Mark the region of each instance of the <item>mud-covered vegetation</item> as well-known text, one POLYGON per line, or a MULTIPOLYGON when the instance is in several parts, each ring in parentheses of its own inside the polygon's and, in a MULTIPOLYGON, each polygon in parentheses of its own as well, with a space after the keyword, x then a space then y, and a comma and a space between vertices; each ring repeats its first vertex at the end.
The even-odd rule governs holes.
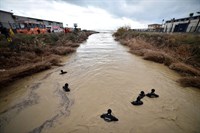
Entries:
POLYGON ((191 86, 200 88, 200 83, 199 85, 200 77, 200 35, 198 34, 179 34, 181 33, 173 34, 160 33, 144 32, 137 32, 132 30, 128 27, 120 27, 113 35, 116 39, 118 41, 122 44, 127 46, 130 47, 130 52, 137 55, 142 56, 146 60, 150 60, 158 63, 162 63, 167 66, 171 69, 176 71, 184 77, 180 79, 177 81, 179 82, 184 86, 191 86))
POLYGON ((18 78, 47 69, 52 68, 50 67, 54 65, 59 66, 61 61, 60 62, 60 57, 71 53, 74 52, 79 45, 88 38, 88 36, 94 33, 95 32, 89 31, 81 31, 83 32, 71 33, 57 33, 43 34, 33 35, 17 34, 11 39, 13 39, 12 43, 10 43, 6 40, 5 36, 0 34, 0 86, 5 84, 18 78))

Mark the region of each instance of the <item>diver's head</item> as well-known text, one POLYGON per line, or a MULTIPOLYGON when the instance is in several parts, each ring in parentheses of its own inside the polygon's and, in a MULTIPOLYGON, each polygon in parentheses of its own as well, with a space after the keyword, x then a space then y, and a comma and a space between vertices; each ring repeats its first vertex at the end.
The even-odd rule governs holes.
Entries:
POLYGON ((152 89, 151 91, 152 93, 155 92, 155 89, 152 89))
POLYGON ((144 93, 144 91, 141 91, 142 96, 144 93))
POLYGON ((66 82, 65 87, 68 87, 68 83, 67 84, 66 82))
POLYGON ((63 73, 63 70, 61 70, 61 73, 63 73))
POLYGON ((112 113, 112 110, 110 109, 108 109, 107 113, 110 114, 112 113))

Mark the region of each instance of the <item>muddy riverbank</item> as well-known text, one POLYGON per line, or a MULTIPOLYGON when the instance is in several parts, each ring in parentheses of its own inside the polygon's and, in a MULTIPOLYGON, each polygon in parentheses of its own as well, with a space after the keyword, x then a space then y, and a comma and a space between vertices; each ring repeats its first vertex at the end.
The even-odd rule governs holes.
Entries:
POLYGON ((49 69, 53 66, 62 66, 60 58, 76 51, 76 48, 79 47, 80 43, 84 42, 90 35, 95 33, 97 32, 91 31, 80 31, 82 32, 70 33, 56 33, 42 34, 34 35, 16 34, 13 38, 13 42, 9 44, 3 35, 0 36, 1 39, 0 44, 1 42, 0 51, 0 86, 3 86, 15 80, 34 73, 49 69))
POLYGON ((86 42, 80 45, 76 52, 68 56, 63 66, 32 75, 16 81, 11 85, 6 87, 0 94, 0 131, 3 133, 11 132, 20 133, 30 132, 69 133, 102 133, 106 132, 121 133, 150 133, 154 132, 171 133, 198 133, 200 129, 199 125, 200 121, 199 107, 200 103, 200 90, 190 87, 182 88, 176 81, 180 75, 161 64, 156 63, 144 60, 140 57, 129 53, 129 49, 121 45, 112 38, 112 33, 91 34, 86 42), (145 93, 149 92, 152 88, 156 89, 156 93, 160 96, 158 99, 150 99, 146 97, 142 100, 145 103, 141 106, 132 106, 131 101, 135 100, 142 89, 145 93), (106 112, 108 108, 112 109, 114 114, 119 120, 118 122, 108 123, 101 119, 100 115, 106 112), (63 92, 62 86, 66 83, 69 83, 70 93, 63 92), (64 75, 59 74, 61 69, 69 71, 64 75))
POLYGON ((144 57, 143 58, 143 59, 152 61, 163 64, 173 70, 174 70, 183 76, 178 81, 181 85, 186 87, 189 86, 200 88, 200 35, 196 34, 168 34, 164 33, 142 32, 137 32, 132 30, 127 27, 121 27, 112 35, 114 35, 116 40, 120 42, 120 43, 129 47, 130 48, 130 52, 136 55, 144 57))

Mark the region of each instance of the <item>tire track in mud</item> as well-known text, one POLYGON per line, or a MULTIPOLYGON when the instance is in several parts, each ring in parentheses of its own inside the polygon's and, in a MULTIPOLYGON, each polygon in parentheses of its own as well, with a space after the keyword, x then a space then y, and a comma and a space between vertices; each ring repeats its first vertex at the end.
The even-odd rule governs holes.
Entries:
POLYGON ((5 125, 9 123, 11 119, 21 112, 23 110, 28 107, 39 103, 40 98, 38 94, 34 92, 36 91, 34 90, 36 90, 40 87, 41 83, 40 82, 38 83, 33 84, 30 88, 30 92, 29 92, 27 97, 26 98, 22 100, 18 103, 12 106, 1 112, 0 113, 0 129, 2 130, 5 126, 5 125))
POLYGON ((55 92, 55 94, 56 94, 59 99, 60 97, 60 104, 58 108, 60 108, 60 109, 57 114, 56 114, 52 117, 51 118, 46 120, 39 126, 35 128, 31 131, 28 133, 40 133, 44 130, 48 130, 46 129, 53 127, 58 120, 63 117, 67 117, 70 113, 69 109, 72 105, 74 102, 74 101, 68 98, 66 93, 62 90, 61 90, 59 86, 58 86, 55 92))
POLYGON ((90 127, 91 126, 83 125, 77 125, 77 129, 75 129, 71 131, 69 131, 69 133, 73 133, 81 130, 85 133, 89 133, 90 127))
POLYGON ((52 76, 50 75, 54 72, 51 72, 47 74, 42 78, 41 79, 41 80, 45 80, 46 79, 50 76, 52 76))
POLYGON ((51 118, 47 120, 42 124, 38 127, 28 133, 39 133, 44 129, 48 128, 53 127, 54 122, 63 115, 59 116, 59 114, 57 114, 51 118))
POLYGON ((179 129, 183 131, 183 129, 178 123, 178 117, 176 113, 177 110, 179 110, 179 107, 174 105, 173 105, 175 101, 169 101, 169 102, 161 106, 161 114, 159 115, 157 119, 168 121, 173 122, 179 129), (163 112, 168 112, 165 114, 163 114, 163 112))
MULTIPOLYGON (((162 121, 173 122, 171 123, 175 124, 173 125, 178 127, 180 131, 184 132, 184 128, 182 127, 181 126, 178 122, 178 117, 176 113, 176 111, 180 110, 179 109, 179 106, 178 105, 174 105, 174 104, 176 101, 176 99, 174 100, 171 99, 167 101, 161 105, 159 105, 157 106, 161 109, 160 110, 155 112, 155 111, 150 112, 153 114, 157 114, 158 116, 153 119, 152 122, 147 128, 157 124, 158 123, 160 123, 162 121)), ((131 128, 129 131, 129 133, 132 133, 137 132, 138 128, 137 130, 137 127, 133 127, 135 128, 131 128)), ((140 131, 139 129, 138 133, 140 131)))

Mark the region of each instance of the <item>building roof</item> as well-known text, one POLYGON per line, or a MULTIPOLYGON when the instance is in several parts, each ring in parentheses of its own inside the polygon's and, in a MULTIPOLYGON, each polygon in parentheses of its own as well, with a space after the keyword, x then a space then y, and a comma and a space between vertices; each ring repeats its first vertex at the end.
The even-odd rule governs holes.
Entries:
POLYGON ((62 22, 53 21, 49 20, 41 19, 28 17, 16 15, 13 16, 17 17, 21 17, 31 19, 40 20, 38 21, 43 21, 54 22, 62 24, 62 22))
POLYGON ((178 21, 182 21, 191 19, 195 19, 200 18, 200 15, 196 15, 198 16, 188 17, 182 18, 171 20, 167 20, 166 23, 171 23, 172 21, 177 22, 178 21))
POLYGON ((14 14, 11 12, 0 10, 0 12, 9 13, 10 14, 14 14))
POLYGON ((150 24, 147 26, 162 26, 162 24, 150 24))
POLYGON ((14 16, 15 17, 21 17, 31 19, 40 20, 38 21, 43 21, 54 22, 62 24, 62 22, 53 21, 49 20, 41 19, 28 17, 23 16, 15 15, 11 12, 6 11, 2 10, 0 10, 0 12, 7 13, 8 13, 14 16))

